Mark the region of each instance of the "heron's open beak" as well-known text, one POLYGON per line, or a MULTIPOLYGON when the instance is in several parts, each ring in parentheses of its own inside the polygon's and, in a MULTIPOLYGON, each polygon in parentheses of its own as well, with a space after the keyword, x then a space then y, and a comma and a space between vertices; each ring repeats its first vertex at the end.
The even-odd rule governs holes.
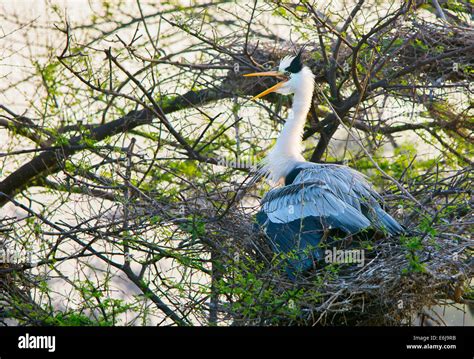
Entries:
POLYGON ((280 82, 264 91, 257 95, 252 98, 252 100, 263 97, 264 96, 272 92, 274 92, 284 85, 287 80, 288 82, 288 79, 283 76, 280 72, 276 71, 270 71, 266 72, 262 72, 245 74, 243 76, 247 77, 264 76, 271 76, 276 77, 284 80, 280 82))

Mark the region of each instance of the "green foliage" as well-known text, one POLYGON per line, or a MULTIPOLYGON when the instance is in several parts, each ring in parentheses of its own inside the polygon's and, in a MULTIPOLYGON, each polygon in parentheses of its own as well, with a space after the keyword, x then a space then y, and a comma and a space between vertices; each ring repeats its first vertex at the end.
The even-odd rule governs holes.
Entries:
POLYGON ((191 234, 192 239, 195 240, 203 237, 206 233, 206 225, 204 219, 202 219, 196 216, 188 216, 189 221, 182 224, 180 224, 180 228, 184 231, 190 234, 191 234))
POLYGON ((79 142, 80 144, 90 148, 93 148, 97 142, 98 141, 86 135, 84 135, 80 140, 79 142))
POLYGON ((427 52, 429 51, 429 47, 422 41, 420 39, 416 39, 413 43, 414 47, 422 51, 423 52, 427 52))
POLYGON ((95 321, 86 315, 79 313, 75 312, 71 312, 67 313, 59 312, 45 319, 45 324, 55 326, 102 326, 103 323, 95 321))
MULTIPOLYGON (((393 150, 393 156, 387 157, 383 156, 383 147, 372 154, 372 156, 382 170, 396 179, 413 178, 423 173, 437 163, 435 158, 418 158, 417 155, 418 151, 416 145, 412 143, 404 143, 393 150)), ((375 185, 380 186, 384 185, 385 179, 381 177, 378 171, 370 160, 365 155, 360 158, 352 161, 350 165, 366 174, 375 185)))
MULTIPOLYGON (((84 302, 82 311, 89 311, 92 313, 86 316, 93 325, 106 326, 114 325, 118 324, 118 316, 135 308, 134 304, 126 303, 124 300, 120 299, 111 298, 108 289, 108 285, 105 281, 103 289, 97 288, 99 287, 91 281, 87 279, 76 283, 77 289, 81 296, 84 302)), ((66 318, 66 323, 68 323, 72 320, 78 320, 87 321, 82 314, 77 317, 71 317, 67 315, 61 314, 61 318, 66 318)))
POLYGON ((426 271, 425 266, 424 264, 420 262, 420 258, 418 256, 409 254, 411 255, 407 256, 409 263, 408 268, 404 268, 402 271, 403 274, 414 273, 418 273, 416 272, 422 273, 426 271))
POLYGON ((400 241, 401 239, 401 241, 407 250, 412 251, 421 250, 423 247, 421 238, 416 236, 414 237, 409 237, 401 236, 400 241))
POLYGON ((37 70, 41 76, 43 80, 44 84, 47 89, 49 95, 54 96, 62 95, 59 89, 60 82, 58 81, 59 77, 59 70, 63 67, 61 67, 59 62, 50 62, 43 66, 38 63, 40 62, 35 62, 34 64, 37 70))
POLYGON ((464 291, 463 297, 464 299, 473 301, 474 299, 474 285, 467 285, 464 291))
POLYGON ((423 244, 422 238, 416 236, 414 237, 409 237, 401 236, 400 240, 408 252, 406 256, 408 262, 408 266, 402 270, 402 274, 417 273, 421 273, 425 272, 425 265, 421 262, 419 256, 415 253, 423 249, 423 244))
POLYGON ((232 273, 231 280, 223 279, 219 281, 217 287, 220 294, 227 297, 232 298, 228 309, 239 317, 259 323, 276 324, 283 318, 287 320, 296 320, 302 313, 299 301, 305 292, 304 288, 297 288, 291 287, 283 289, 274 282, 263 279, 261 275, 264 270, 264 266, 260 263, 249 261, 244 264, 235 265, 229 264, 226 268, 232 273))
POLYGON ((420 221, 418 227, 420 230, 430 236, 434 236, 437 234, 437 230, 433 227, 434 222, 432 218, 429 216, 424 216, 420 221))
POLYGON ((69 144, 69 140, 67 136, 60 134, 56 136, 56 145, 61 146, 68 146, 69 144))
POLYGON ((183 161, 174 161, 169 164, 169 167, 181 176, 182 175, 195 179, 201 175, 201 172, 198 166, 198 162, 197 161, 189 160, 185 160, 183 161))

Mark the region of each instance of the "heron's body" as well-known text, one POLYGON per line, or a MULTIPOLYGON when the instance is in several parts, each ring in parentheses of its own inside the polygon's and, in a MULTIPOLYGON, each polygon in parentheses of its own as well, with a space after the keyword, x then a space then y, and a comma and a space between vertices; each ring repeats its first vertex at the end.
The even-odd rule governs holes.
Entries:
POLYGON ((318 164, 305 161, 302 155, 302 133, 311 104, 314 87, 314 76, 309 68, 302 66, 300 57, 301 53, 297 57, 283 59, 280 65, 280 71, 264 74, 285 74, 290 77, 269 90, 285 94, 294 93, 293 106, 276 143, 264 161, 262 171, 272 182, 282 185, 268 192, 262 200, 260 211, 257 215, 257 221, 268 237, 275 252, 288 254, 287 271, 291 276, 309 269, 318 261, 323 260, 324 252, 321 242, 330 243, 336 233, 338 238, 354 235, 368 228, 372 228, 383 231, 389 235, 397 234, 404 229, 380 206, 381 198, 361 173, 346 166, 331 164, 318 164))
POLYGON ((260 211, 257 215, 257 222, 264 230, 270 241, 272 247, 276 253, 284 253, 289 255, 287 271, 291 276, 308 270, 318 261, 323 262, 325 252, 323 244, 331 250, 330 245, 338 246, 337 241, 332 241, 336 235, 340 241, 345 237, 349 238, 353 235, 369 228, 373 228, 392 235, 402 232, 402 227, 379 205, 380 197, 376 191, 371 187, 362 174, 346 166, 301 162, 295 166, 285 178, 285 185, 271 190, 262 199, 260 211))

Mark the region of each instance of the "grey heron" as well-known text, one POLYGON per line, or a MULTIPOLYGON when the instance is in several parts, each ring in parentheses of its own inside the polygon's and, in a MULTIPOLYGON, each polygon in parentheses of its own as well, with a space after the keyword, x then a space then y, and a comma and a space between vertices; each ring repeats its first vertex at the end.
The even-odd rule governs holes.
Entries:
POLYGON ((281 185, 272 189, 262 198, 260 211, 257 215, 257 222, 263 229, 270 241, 274 252, 287 254, 286 268, 290 277, 305 272, 324 259, 323 242, 329 242, 335 232, 349 237, 369 228, 382 231, 390 236, 401 233, 403 229, 401 225, 381 207, 382 198, 374 189, 363 174, 347 166, 334 164, 320 164, 306 161, 303 156, 302 136, 307 116, 311 106, 314 88, 314 75, 310 69, 302 63, 302 50, 295 56, 282 58, 278 70, 247 74, 243 76, 273 76, 281 81, 253 98, 260 98, 272 92, 288 95, 294 94, 292 107, 281 132, 274 146, 265 158, 261 170, 273 183, 281 185))

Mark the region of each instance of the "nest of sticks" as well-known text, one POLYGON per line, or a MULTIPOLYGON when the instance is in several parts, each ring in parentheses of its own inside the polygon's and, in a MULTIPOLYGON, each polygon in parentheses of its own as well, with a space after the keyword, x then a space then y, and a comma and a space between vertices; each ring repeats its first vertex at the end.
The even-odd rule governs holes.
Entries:
MULTIPOLYGON (((268 241, 263 234, 250 234, 250 229, 246 228, 245 246, 241 241, 231 241, 224 250, 228 255, 226 276, 230 279, 231 285, 241 295, 230 297, 222 309, 236 325, 412 325, 420 315, 430 316, 430 308, 443 302, 458 303, 472 303, 470 281, 474 274, 474 261, 472 253, 474 241, 466 237, 445 235, 429 236, 407 232, 403 237, 381 238, 373 241, 369 249, 365 248, 365 261, 362 266, 357 263, 343 263, 318 266, 310 272, 291 280, 286 276, 281 264, 268 246, 268 241)), ((435 324, 444 324, 440 318, 431 317, 435 324)))
MULTIPOLYGON (((236 210, 212 225, 220 235, 223 266, 221 277, 228 284, 220 310, 235 325, 411 325, 420 324, 420 318, 425 317, 434 325, 444 325, 443 319, 430 310, 435 305, 454 303, 473 304, 472 278, 474 274, 474 241, 472 237, 472 192, 469 185, 469 172, 460 171, 446 180, 429 182, 429 174, 420 177, 418 184, 425 183, 409 190, 421 201, 429 215, 415 205, 403 211, 393 206, 388 208, 407 229, 403 235, 389 238, 375 236, 360 242, 365 253, 364 264, 350 263, 321 265, 294 280, 289 279, 282 267, 282 262, 271 250, 268 239, 253 225, 253 216, 236 210)), ((395 193, 385 194, 388 205, 400 196, 395 193)))

